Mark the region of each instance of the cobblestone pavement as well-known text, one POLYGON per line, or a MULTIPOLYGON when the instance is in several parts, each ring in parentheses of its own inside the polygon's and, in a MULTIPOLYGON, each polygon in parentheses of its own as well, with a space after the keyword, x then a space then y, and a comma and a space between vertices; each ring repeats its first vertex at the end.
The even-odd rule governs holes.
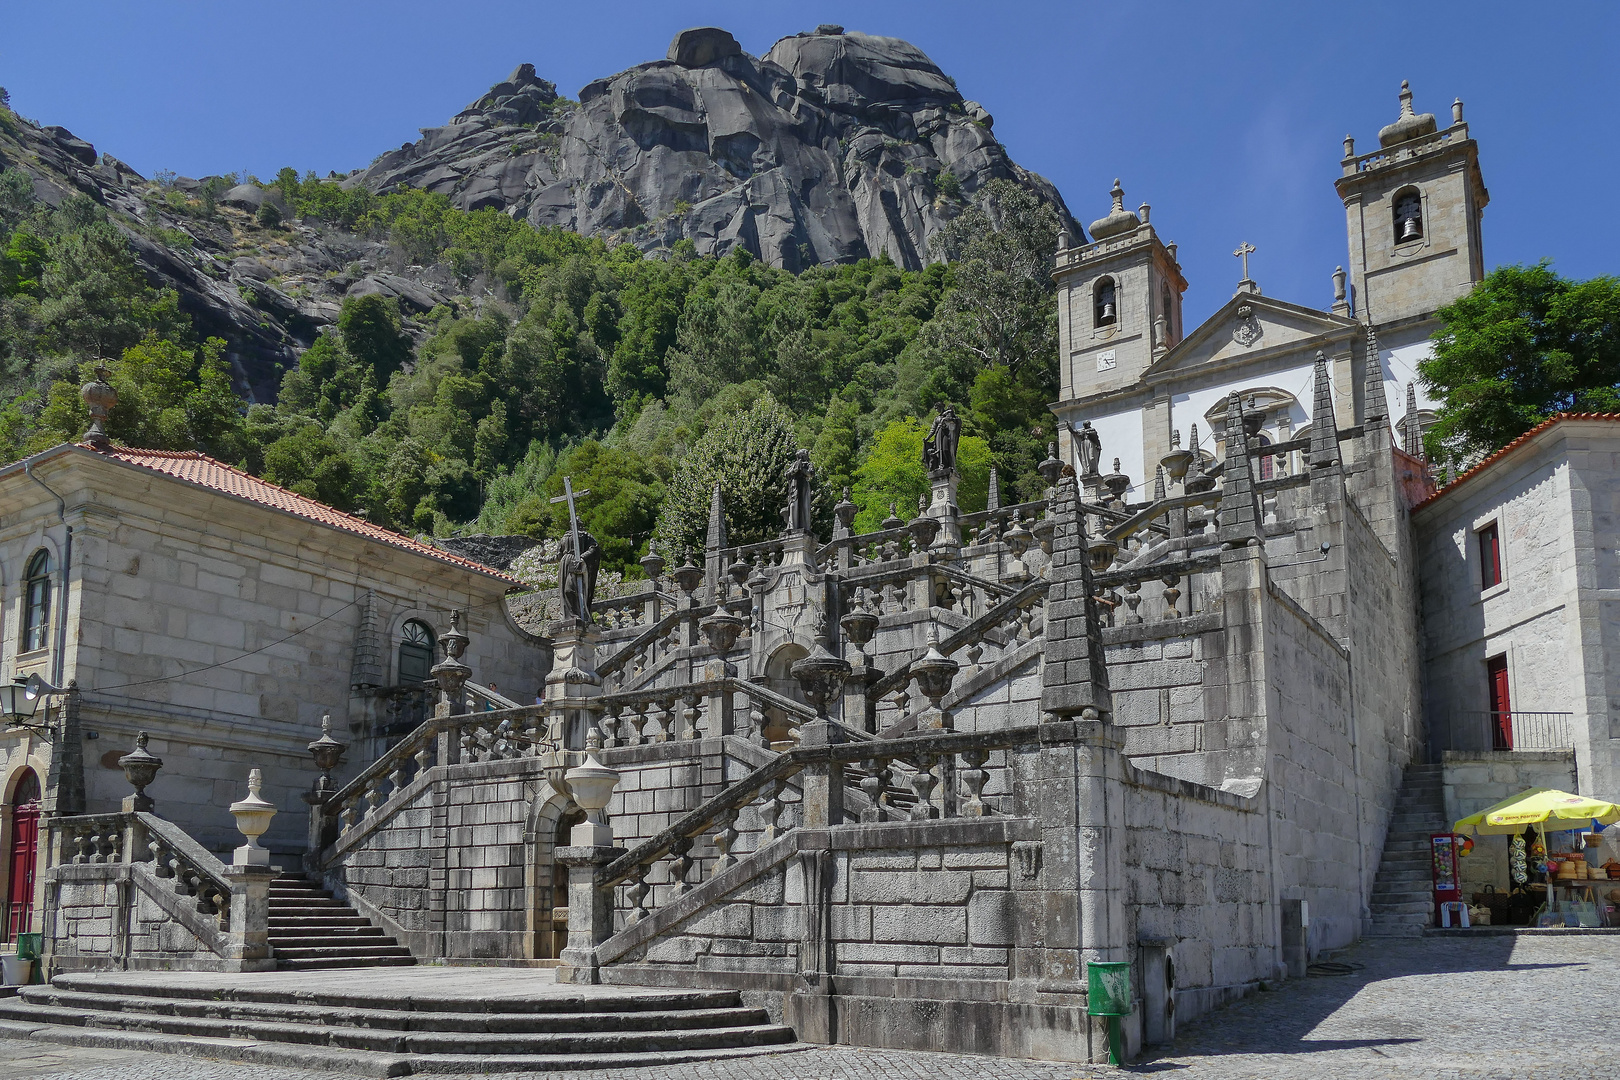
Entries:
MULTIPOLYGON (((1186 1026, 1172 1051, 1124 1070, 1081 1065, 833 1047, 802 1052, 650 1070, 548 1074, 546 1080, 861 1080, 1093 1080, 1137 1074, 1192 1080, 1570 1080, 1620 1075, 1620 1064, 1602 1060, 1620 1046, 1620 936, 1373 940, 1337 957, 1352 969, 1346 976, 1320 975, 1247 999, 1186 1026)), ((330 1074, 134 1052, 69 1047, 30 1041, 0 1041, 0 1080, 339 1080, 330 1074)), ((511 1080, 542 1080, 535 1074, 508 1074, 511 1080)))

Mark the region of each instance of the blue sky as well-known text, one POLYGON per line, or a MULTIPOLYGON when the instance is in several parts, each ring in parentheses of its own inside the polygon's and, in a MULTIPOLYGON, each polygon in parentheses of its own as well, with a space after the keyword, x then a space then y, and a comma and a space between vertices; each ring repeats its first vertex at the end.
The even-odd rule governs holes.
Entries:
POLYGON ((915 42, 996 118, 995 130, 1016 161, 1053 179, 1082 223, 1102 215, 1113 177, 1121 177, 1131 208, 1147 200, 1162 234, 1180 244, 1190 324, 1219 307, 1240 275, 1230 252, 1243 240, 1256 245, 1252 271, 1267 294, 1320 307, 1331 302, 1331 270, 1346 260, 1342 209, 1332 189, 1345 133, 1371 150, 1378 128, 1396 116, 1398 83, 1411 79, 1418 109, 1447 119, 1452 98, 1463 97, 1492 198, 1484 220, 1489 264, 1551 258, 1563 274, 1585 277, 1614 271, 1620 230, 1612 205, 1620 148, 1617 96, 1620 6, 1612 3, 1246 3, 953 2, 700 3, 389 2, 283 0, 270 5, 0 0, 0 79, 23 116, 65 126, 148 175, 166 167, 191 176, 244 169, 267 177, 281 166, 346 171, 444 121, 525 60, 571 97, 587 81, 663 55, 674 32, 689 25, 723 25, 757 56, 782 36, 826 22, 915 42))

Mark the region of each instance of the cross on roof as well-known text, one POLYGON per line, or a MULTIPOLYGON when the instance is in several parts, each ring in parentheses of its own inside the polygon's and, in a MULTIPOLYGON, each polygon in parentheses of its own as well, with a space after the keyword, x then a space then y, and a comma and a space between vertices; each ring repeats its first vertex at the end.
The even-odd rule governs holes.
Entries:
POLYGON ((573 550, 573 554, 577 557, 581 557, 581 545, 579 537, 579 529, 575 504, 575 498, 590 494, 589 490, 585 489, 575 492, 571 485, 571 477, 565 475, 563 482, 564 494, 550 499, 551 504, 567 502, 570 518, 570 531, 569 535, 573 550))
POLYGON ((1239 257, 1242 261, 1242 280, 1246 281, 1250 280, 1248 265, 1248 255, 1256 252, 1257 250, 1254 246, 1245 241, 1241 243, 1233 253, 1234 257, 1239 257))

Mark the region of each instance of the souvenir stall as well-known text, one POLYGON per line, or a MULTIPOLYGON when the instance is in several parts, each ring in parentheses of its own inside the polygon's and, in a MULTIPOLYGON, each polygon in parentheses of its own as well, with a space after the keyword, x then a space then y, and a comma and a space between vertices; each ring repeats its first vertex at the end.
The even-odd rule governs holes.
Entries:
MULTIPOLYGON (((1474 835, 1510 835, 1510 870, 1515 888, 1525 886, 1539 875, 1546 895, 1533 917, 1535 925, 1545 927, 1587 927, 1620 926, 1620 859, 1615 858, 1600 827, 1620 822, 1620 805, 1552 789, 1530 789, 1454 823, 1454 833, 1462 839, 1474 835)), ((1506 908, 1510 902, 1492 906, 1493 923, 1496 906, 1506 908)))

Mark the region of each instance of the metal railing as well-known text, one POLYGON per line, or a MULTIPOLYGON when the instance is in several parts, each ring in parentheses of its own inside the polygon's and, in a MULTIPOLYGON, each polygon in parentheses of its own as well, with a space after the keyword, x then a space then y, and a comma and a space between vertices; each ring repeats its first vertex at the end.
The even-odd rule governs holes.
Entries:
POLYGON ((1572 712, 1532 712, 1516 710, 1505 712, 1492 710, 1469 714, 1485 726, 1493 751, 1525 751, 1570 750, 1574 748, 1573 737, 1572 712))

